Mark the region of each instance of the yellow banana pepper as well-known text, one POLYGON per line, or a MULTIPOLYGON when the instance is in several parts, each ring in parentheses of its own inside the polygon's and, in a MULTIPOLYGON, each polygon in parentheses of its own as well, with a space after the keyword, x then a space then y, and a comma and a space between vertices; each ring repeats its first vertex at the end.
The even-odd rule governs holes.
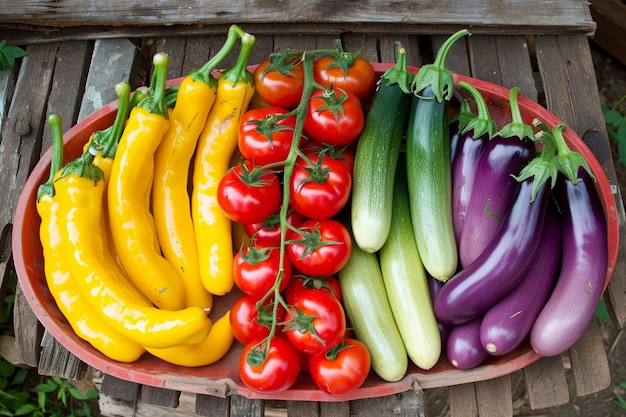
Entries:
POLYGON ((100 314, 100 318, 116 331, 143 346, 166 347, 187 343, 197 343, 207 336, 211 328, 212 322, 201 308, 196 307, 179 310, 165 310, 154 307, 130 283, 117 263, 111 262, 112 256, 104 245, 102 223, 105 183, 102 178, 102 170, 92 164, 93 155, 89 151, 77 159, 67 164, 61 171, 54 184, 59 202, 59 215, 64 227, 59 238, 66 242, 65 260, 72 276, 84 297, 100 314))
POLYGON ((103 321, 97 311, 91 306, 80 292, 70 272, 66 256, 67 239, 59 238, 65 235, 63 229, 65 219, 61 216, 59 198, 55 194, 53 179, 60 169, 62 164, 63 144, 61 129, 61 118, 57 115, 50 115, 48 122, 52 129, 53 145, 52 159, 49 180, 39 188, 37 203, 37 210, 41 218, 40 237, 43 249, 45 277, 50 291, 59 309, 77 335, 107 357, 120 362, 132 362, 138 359, 145 351, 143 347, 117 332, 103 321))
POLYGON ((146 350, 153 355, 165 361, 176 365, 190 367, 198 367, 212 364, 216 362, 226 355, 234 340, 230 323, 230 310, 215 322, 209 334, 204 340, 197 344, 193 344, 183 345, 160 349, 147 347, 146 350))
POLYGON ((154 56, 154 72, 148 96, 133 108, 119 143, 113 163, 108 191, 108 215, 116 252, 123 267, 131 281, 160 309, 177 310, 186 307, 184 287, 177 271, 161 254, 150 206, 151 195, 154 173, 154 155, 168 128, 165 105, 163 101, 168 60, 167 54, 159 53, 154 56))
POLYGON ((254 86, 252 75, 246 68, 250 52, 255 41, 254 36, 246 33, 242 37, 242 47, 236 63, 219 77, 216 101, 211 109, 205 126, 200 135, 194 163, 192 201, 192 215, 199 256, 200 273, 203 284, 208 291, 216 295, 224 295, 232 289, 234 282, 232 271, 233 255, 231 232, 231 222, 222 212, 217 203, 217 187, 221 178, 228 168, 231 157, 237 145, 237 130, 240 119, 247 109, 254 92, 254 86))
POLYGON ((212 308, 212 294, 205 289, 201 281, 198 257, 198 251, 190 208, 190 201, 188 189, 189 169, 200 134, 206 122, 208 114, 216 98, 217 81, 211 73, 232 49, 239 36, 233 25, 223 48, 200 69, 192 72, 183 79, 178 89, 175 105, 169 117, 169 128, 155 154, 155 172, 152 193, 152 203, 155 226, 158 239, 163 255, 174 267, 180 275, 185 290, 187 306, 196 306, 208 309, 212 308))

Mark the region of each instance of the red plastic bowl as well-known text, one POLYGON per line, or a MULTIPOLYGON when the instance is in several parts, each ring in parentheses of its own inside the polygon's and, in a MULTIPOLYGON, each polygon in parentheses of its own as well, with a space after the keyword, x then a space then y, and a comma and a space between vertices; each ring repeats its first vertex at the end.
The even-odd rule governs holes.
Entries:
MULTIPOLYGON (((318 389, 308 375, 302 374, 292 389, 276 394, 260 394, 245 387, 239 378, 237 366, 242 346, 236 343, 222 360, 212 365, 198 368, 187 368, 169 364, 146 353, 136 362, 127 364, 114 361, 103 355, 77 336, 57 307, 48 289, 44 276, 42 249, 39 238, 40 219, 35 206, 37 187, 48 179, 51 156, 49 149, 33 170, 20 196, 15 213, 12 241, 14 260, 20 284, 35 314, 48 331, 67 349, 87 364, 112 376, 143 384, 170 389, 224 397, 233 394, 254 398, 286 400, 337 401, 384 396, 409 390, 415 380, 425 389, 486 380, 508 374, 531 364, 540 357, 527 343, 505 356, 489 358, 483 365, 471 370, 459 370, 450 365, 444 355, 433 369, 425 371, 411 364, 404 379, 393 383, 385 382, 372 372, 362 387, 345 397, 332 397, 318 389)), ((584 142, 570 129, 566 129, 564 135, 571 148, 579 152, 585 157, 597 179, 596 187, 602 201, 607 222, 609 251, 606 285, 610 279, 616 262, 618 246, 618 225, 616 205, 610 185, 601 166, 584 142)), ((77 157, 93 131, 108 128, 114 119, 118 102, 113 102, 100 109, 73 127, 64 135, 66 160, 77 157)), ((499 127, 509 121, 509 90, 493 84, 456 74, 456 81, 464 80, 475 86, 484 96, 499 127)), ((537 117, 551 127, 562 122, 558 118, 536 103, 520 95, 519 104, 524 121, 528 123, 537 117)), ((216 299, 214 317, 219 317, 232 303, 237 293, 216 299)), ((389 64, 373 64, 379 75, 389 68, 389 64)), ((173 79, 170 84, 181 82, 173 79)))

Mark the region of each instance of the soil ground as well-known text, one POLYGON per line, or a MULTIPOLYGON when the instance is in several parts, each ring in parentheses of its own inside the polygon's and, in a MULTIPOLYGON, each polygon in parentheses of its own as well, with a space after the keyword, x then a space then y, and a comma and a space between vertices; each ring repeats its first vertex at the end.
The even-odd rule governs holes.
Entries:
MULTIPOLYGON (((512 375, 514 417, 626 417, 626 408, 620 407, 616 400, 618 395, 626 398, 626 338, 624 334, 624 329, 618 329, 614 324, 599 319, 611 369, 611 385, 606 389, 595 394, 576 398, 571 394, 572 400, 567 404, 554 408, 539 410, 532 410, 527 399, 525 389, 525 383, 520 370, 512 375)), ((597 45, 590 41, 599 90, 603 103, 611 108, 626 92, 626 66, 619 62, 597 45)), ((430 417, 449 417, 448 398, 448 390, 444 389, 426 390, 425 395, 430 417)), ((617 147, 612 143, 614 163, 622 196, 626 196, 626 161, 622 162, 617 154, 617 147)), ((621 106, 622 114, 626 114, 626 101, 621 106)))

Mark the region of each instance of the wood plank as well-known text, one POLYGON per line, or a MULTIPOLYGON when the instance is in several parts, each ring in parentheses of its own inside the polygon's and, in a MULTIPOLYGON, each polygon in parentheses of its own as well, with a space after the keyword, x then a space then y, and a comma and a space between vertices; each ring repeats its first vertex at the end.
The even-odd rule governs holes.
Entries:
POLYGON ((596 393, 607 388, 611 383, 611 375, 607 356, 600 327, 595 317, 589 325, 581 337, 570 350, 569 352, 575 391, 578 397, 596 393))
POLYGON ((85 378, 89 369, 88 365, 86 364, 70 352, 62 345, 45 329, 41 344, 41 351, 37 370, 40 375, 57 376, 70 380, 81 380, 85 378))
POLYGON ((230 398, 230 417, 264 417, 264 400, 249 399, 239 395, 232 395, 230 398))
POLYGON ((478 417, 478 406, 476 398, 476 386, 472 382, 467 384, 449 386, 449 392, 450 414, 455 417, 478 417))
POLYGON ((30 367, 38 367, 41 349, 40 343, 44 330, 29 305, 19 283, 16 289, 15 300, 13 310, 13 323, 15 331, 15 338, 18 356, 18 363, 30 367))
MULTIPOLYGON (((18 70, 14 67, 13 69, 2 71, 0 71, 0 138, 3 131, 5 118, 9 109, 11 99, 13 94, 15 83, 15 77, 18 70)), ((19 60, 17 66, 19 68, 19 60)))
POLYGON ((164 0, 152 1, 149 7, 122 0, 115 0, 104 3, 75 0, 62 0, 44 4, 36 0, 26 0, 18 2, 13 2, 0 9, 0 21, 8 24, 63 28, 97 25, 103 26, 174 25, 194 25, 270 23, 288 22, 313 24, 320 22, 355 23, 381 22, 397 25, 397 29, 414 24, 433 26, 445 24, 476 28, 490 28, 501 25, 504 20, 509 28, 530 28, 559 28, 560 32, 570 31, 592 33, 595 28, 587 3, 580 0, 562 0, 542 1, 538 0, 516 1, 497 0, 472 5, 452 0, 441 0, 435 8, 428 0, 400 1, 363 0, 357 8, 351 2, 338 2, 330 3, 320 0, 305 2, 291 2, 287 8, 282 3, 269 0, 258 0, 244 3, 225 0, 215 0, 208 3, 201 0, 187 1, 184 6, 164 0))
POLYGON ((559 355, 552 357, 544 357, 523 369, 525 380, 529 404, 532 409, 541 409, 558 406, 569 402, 569 390, 562 359, 559 355))
POLYGON ((176 391, 153 386, 143 385, 140 390, 139 400, 144 403, 163 406, 166 407, 175 408, 179 406, 180 391, 176 391))
POLYGON ((231 397, 223 398, 207 395, 196 394, 195 413, 202 416, 217 417, 225 417, 229 416, 230 410, 230 403, 231 397))
POLYGON ((341 417, 350 416, 350 402, 331 402, 333 403, 325 402, 321 402, 320 405, 320 417, 341 417))
POLYGON ((513 417, 511 382, 509 374, 504 376, 479 382, 476 383, 476 391, 478 410, 481 417, 513 417))
POLYGON ((413 389, 402 393, 377 398, 373 398, 354 400, 350 402, 351 409, 350 412, 350 417, 370 417, 374 416, 379 417, 425 417, 425 413, 423 392, 416 382, 413 389))
MULTIPOLYGON (((536 48, 539 72, 543 81, 548 109, 560 118, 583 138, 602 166, 616 195, 617 214, 620 225, 619 239, 623 243, 626 239, 625 217, 623 202, 621 198, 604 120, 602 113, 596 79, 587 39, 576 35, 570 36, 547 36, 536 36, 536 48)), ((617 262, 608 292, 609 300, 607 304, 617 326, 621 328, 626 321, 626 305, 622 302, 624 298, 623 292, 626 279, 626 245, 620 244, 617 262)))
POLYGON ((91 64, 91 68, 87 78, 83 97, 81 107, 78 118, 79 121, 110 102, 117 100, 117 96, 114 89, 116 84, 123 81, 130 82, 131 75, 135 65, 137 56, 137 49, 135 45, 127 39, 103 39, 95 42, 91 64))
POLYGON ((320 417, 321 414, 320 409, 320 403, 316 402, 304 401, 287 401, 286 408, 287 414, 288 416, 309 417, 320 417))
POLYGON ((108 396, 125 401, 136 402, 139 394, 140 384, 130 381, 125 380, 109 375, 103 375, 100 390, 101 393, 108 396))
POLYGON ((597 24, 597 29, 592 39, 596 43, 625 65, 626 65, 626 3, 619 0, 594 0, 590 5, 591 16, 597 24))

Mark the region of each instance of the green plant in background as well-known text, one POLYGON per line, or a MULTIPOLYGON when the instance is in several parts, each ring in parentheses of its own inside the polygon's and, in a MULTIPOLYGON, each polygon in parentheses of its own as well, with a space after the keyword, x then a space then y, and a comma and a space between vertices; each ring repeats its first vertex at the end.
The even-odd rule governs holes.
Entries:
MULTIPOLYGON (((0 356, 0 416, 53 417, 89 417, 98 415, 97 407, 98 391, 94 388, 83 393, 64 379, 57 377, 44 377, 39 375, 35 369, 21 368, 10 363, 0 356)), ((8 278, 6 295, 0 316, 0 336, 13 336, 13 309, 17 277, 15 273, 11 272, 8 278)))
MULTIPOLYGON (((615 401, 618 406, 622 409, 626 410, 626 400, 621 394, 616 391, 615 394, 615 401)), ((626 381, 622 381, 617 384, 620 389, 626 390, 626 381)))
POLYGON ((17 46, 7 45, 7 40, 2 40, 0 43, 0 70, 2 71, 7 70, 13 68, 14 64, 16 58, 20 58, 26 56, 27 54, 23 49, 17 46))
POLYGON ((610 109, 606 104, 602 103, 601 105, 609 136, 617 145, 618 153, 620 160, 623 165, 626 165, 626 110, 621 112, 620 106, 626 99, 626 95, 623 95, 610 109))

